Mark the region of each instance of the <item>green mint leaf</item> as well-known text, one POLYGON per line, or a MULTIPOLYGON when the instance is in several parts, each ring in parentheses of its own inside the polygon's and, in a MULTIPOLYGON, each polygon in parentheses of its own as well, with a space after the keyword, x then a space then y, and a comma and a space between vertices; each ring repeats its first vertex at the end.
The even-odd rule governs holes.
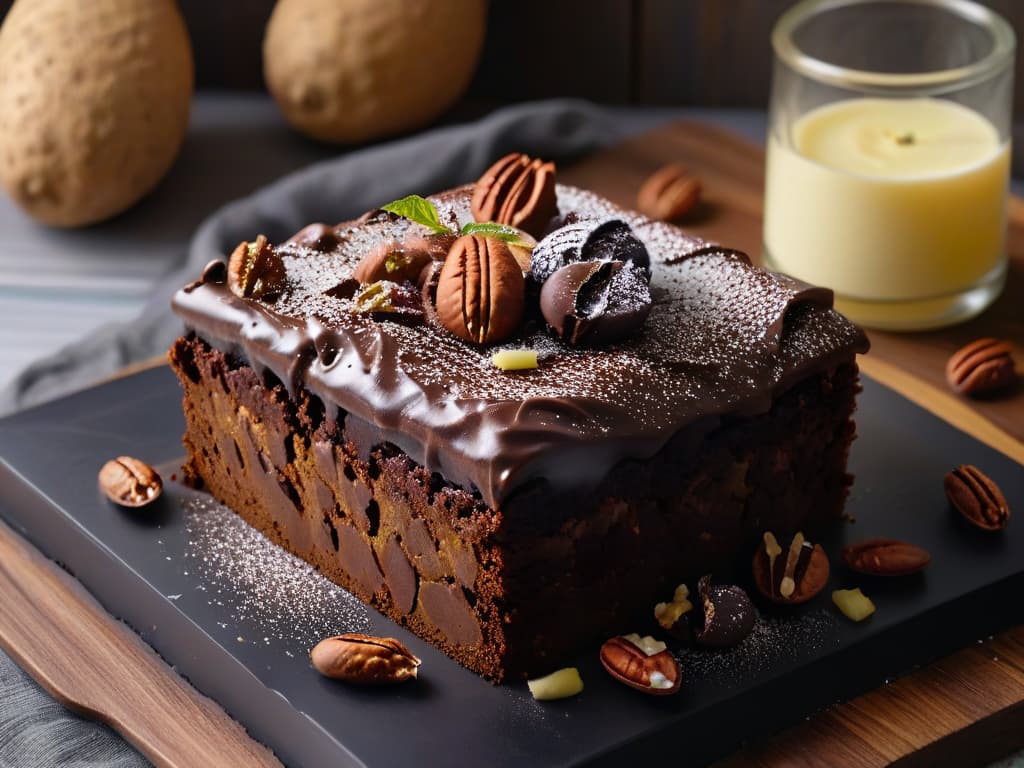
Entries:
POLYGON ((493 222, 469 222, 462 227, 460 234, 465 235, 477 234, 482 236, 495 238, 503 241, 510 245, 531 248, 533 244, 523 241, 519 231, 509 226, 493 222))
POLYGON ((488 237, 493 237, 505 240, 518 239, 519 233, 514 229, 508 226, 494 222, 469 222, 462 227, 461 231, 461 235, 478 234, 488 237))
POLYGON ((411 195, 383 206, 381 209, 423 225, 440 234, 453 234, 449 228, 441 224, 438 213, 435 207, 429 200, 417 195, 411 195))

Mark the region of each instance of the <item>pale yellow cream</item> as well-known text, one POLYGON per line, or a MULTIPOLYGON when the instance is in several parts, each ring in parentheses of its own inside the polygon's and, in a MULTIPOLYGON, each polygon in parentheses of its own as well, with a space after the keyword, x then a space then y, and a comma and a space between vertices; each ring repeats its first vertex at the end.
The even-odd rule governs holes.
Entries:
POLYGON ((772 266, 809 282, 833 288, 838 295, 868 301, 897 301, 939 298, 965 290, 996 268, 1004 258, 1007 192, 1010 167, 1009 143, 1001 141, 994 126, 977 112, 948 101, 923 99, 856 99, 831 104, 808 113, 793 124, 789 146, 772 135, 768 144, 764 243, 772 266))

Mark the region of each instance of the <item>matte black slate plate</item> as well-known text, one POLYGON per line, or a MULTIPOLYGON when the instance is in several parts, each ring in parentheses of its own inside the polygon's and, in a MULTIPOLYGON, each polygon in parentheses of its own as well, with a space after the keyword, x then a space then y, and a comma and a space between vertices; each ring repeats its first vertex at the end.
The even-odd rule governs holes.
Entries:
POLYGON ((1024 619, 1024 519, 996 536, 973 530, 951 511, 943 495, 942 476, 957 463, 975 463, 999 483, 1018 516, 1024 515, 1023 468, 869 379, 861 396, 852 468, 858 477, 848 508, 858 522, 839 527, 825 548, 835 554, 843 540, 879 535, 908 539, 933 552, 933 566, 917 577, 885 582, 852 575, 833 558, 834 587, 860 585, 876 602, 878 613, 864 624, 852 624, 832 609, 827 592, 802 610, 781 614, 769 610, 745 644, 728 653, 683 653, 684 687, 676 697, 649 697, 619 685, 600 668, 595 648, 577 660, 587 689, 575 699, 543 703, 533 701, 523 683, 494 688, 273 547, 221 507, 171 482, 156 509, 131 514, 111 506, 96 489, 96 473, 106 459, 125 453, 152 462, 168 477, 180 460, 182 424, 179 387, 169 369, 160 367, 0 421, 0 515, 81 580, 112 614, 126 621, 199 689, 214 698, 289 765, 425 765, 553 766, 614 764, 676 753, 690 765, 719 756, 824 706, 881 684, 889 677, 1024 619), (322 678, 309 667, 307 648, 324 634, 354 630, 398 636, 423 660, 420 680, 395 688, 362 690, 322 678))

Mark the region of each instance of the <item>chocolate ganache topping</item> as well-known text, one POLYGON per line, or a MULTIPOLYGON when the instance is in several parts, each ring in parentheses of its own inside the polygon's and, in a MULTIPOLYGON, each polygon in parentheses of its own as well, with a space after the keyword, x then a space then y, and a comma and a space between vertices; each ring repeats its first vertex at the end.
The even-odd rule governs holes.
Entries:
MULTIPOLYGON (((651 310, 641 331, 613 344, 580 349, 557 339, 539 323, 525 324, 521 335, 500 345, 472 345, 434 324, 400 324, 354 312, 352 293, 336 289, 349 283, 362 257, 383 243, 429 233, 420 225, 388 215, 371 215, 337 227, 328 248, 290 241, 274 249, 285 267, 285 284, 271 301, 238 297, 223 281, 199 281, 176 293, 172 304, 187 326, 206 342, 247 362, 261 373, 269 369, 293 393, 302 387, 339 410, 339 422, 349 413, 370 427, 375 441, 393 443, 425 467, 470 490, 478 490, 487 504, 500 509, 521 486, 539 480, 559 489, 592 488, 621 460, 649 458, 683 427, 730 413, 754 415, 769 409, 775 397, 796 382, 867 350, 865 334, 831 308, 832 293, 753 267, 746 255, 687 236, 676 227, 628 212, 589 192, 558 184, 558 209, 585 218, 615 217, 627 223, 646 247, 651 260, 651 310), (529 348, 541 353, 538 368, 506 373, 490 363, 498 348, 529 348)), ((471 186, 430 197, 444 221, 471 222, 471 186)))

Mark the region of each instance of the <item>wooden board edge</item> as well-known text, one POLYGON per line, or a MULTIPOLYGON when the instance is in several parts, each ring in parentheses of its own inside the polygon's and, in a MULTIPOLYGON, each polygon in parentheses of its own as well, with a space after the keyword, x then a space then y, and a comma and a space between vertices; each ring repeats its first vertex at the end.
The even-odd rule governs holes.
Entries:
POLYGON ((132 363, 105 377, 96 382, 94 386, 98 386, 155 368, 169 364, 168 357, 166 353, 132 363))
POLYGON ((906 755, 892 763, 892 768, 955 768, 966 765, 985 765, 1012 754, 1024 745, 1021 734, 1024 734, 1024 700, 998 711, 959 730, 943 736, 922 749, 906 755))
POLYGON ((185 768, 198 764, 243 765, 255 768, 280 768, 280 763, 268 749, 257 742, 215 702, 201 694, 174 671, 134 631, 111 616, 81 584, 0 520, 0 594, 5 595, 0 608, 0 647, 48 693, 71 710, 109 725, 158 767, 185 768), (98 643, 69 645, 67 638, 87 635, 102 638, 102 651, 98 643), (112 694, 105 682, 126 679, 131 681, 112 694))
POLYGON ((784 766, 835 768, 839 766, 922 768, 986 764, 1024 747, 1024 699, 1018 698, 1024 684, 1020 669, 990 653, 993 646, 1024 632, 1024 627, 1014 627, 977 646, 966 647, 929 665, 914 670, 877 689, 835 705, 713 764, 713 768, 777 768, 784 766), (989 685, 1013 687, 1018 693, 1007 693, 995 702, 983 694, 989 685), (917 727, 911 732, 905 729, 907 717, 914 719, 917 727), (972 693, 982 698, 965 702, 958 697, 972 693))

